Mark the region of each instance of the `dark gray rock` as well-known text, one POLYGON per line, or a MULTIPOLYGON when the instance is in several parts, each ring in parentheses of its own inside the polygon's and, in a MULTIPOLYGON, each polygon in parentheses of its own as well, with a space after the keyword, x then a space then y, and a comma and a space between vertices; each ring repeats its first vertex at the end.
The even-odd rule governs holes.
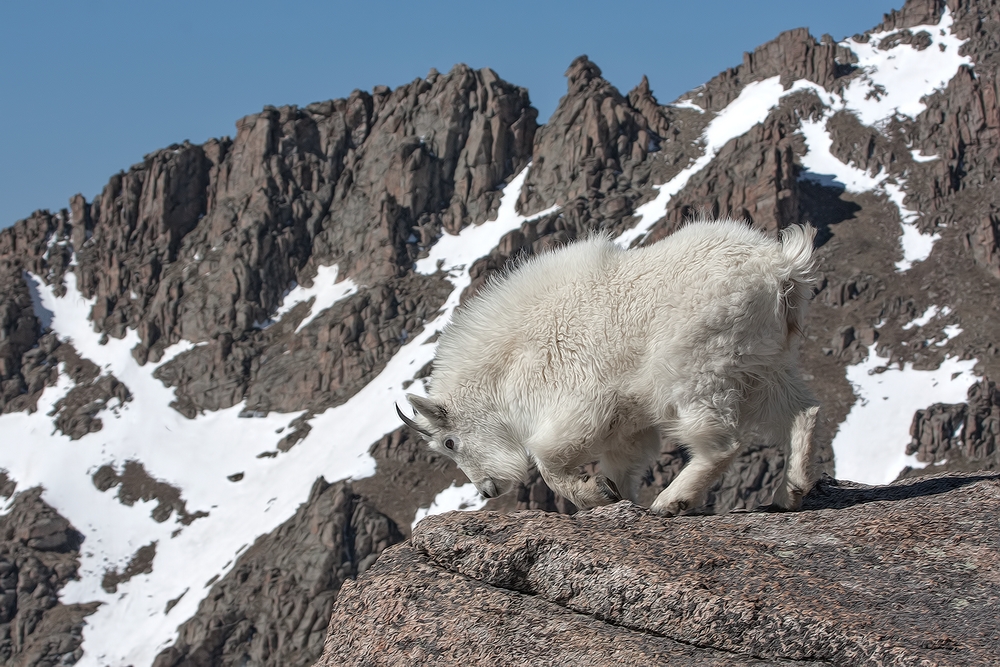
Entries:
POLYGON ((367 570, 382 551, 403 539, 395 523, 354 493, 348 481, 330 485, 321 478, 316 481, 307 500, 292 518, 270 534, 259 538, 236 562, 231 571, 213 585, 207 597, 200 604, 197 614, 180 626, 178 640, 155 659, 153 667, 215 667, 239 665, 306 667, 318 658, 332 606, 342 585, 367 570))
POLYGON ((658 137, 650 132, 646 118, 631 107, 629 100, 601 76, 601 70, 584 55, 574 60, 565 74, 568 80, 568 90, 547 125, 540 129, 534 152, 533 166, 521 194, 520 208, 527 212, 546 208, 554 204, 564 205, 578 197, 591 198, 606 192, 615 179, 615 172, 621 173, 626 162, 642 162, 651 147, 656 145, 658 137))
POLYGON ((165 481, 154 478, 146 471, 142 462, 133 460, 124 461, 121 474, 111 465, 102 465, 92 475, 94 486, 102 493, 117 488, 116 497, 123 505, 132 506, 137 502, 158 502, 150 514, 154 520, 161 523, 166 521, 176 512, 178 522, 185 526, 200 518, 208 516, 208 512, 197 510, 189 513, 185 500, 181 496, 181 490, 165 481))
POLYGON ((116 568, 106 570, 101 583, 102 588, 109 593, 115 593, 119 584, 126 582, 136 575, 152 573, 152 563, 155 557, 157 544, 155 541, 138 549, 120 573, 116 568))
POLYGON ((408 428, 402 427, 383 437, 370 448, 369 452, 376 461, 377 471, 374 476, 352 482, 354 491, 391 519, 405 536, 409 536, 411 525, 419 508, 430 507, 438 493, 451 486, 466 484, 468 480, 452 461, 431 451, 424 442, 413 437, 408 428))
POLYGON ((22 355, 36 345, 41 332, 40 324, 34 314, 30 293, 20 271, 11 266, 0 265, 0 412, 5 411, 6 407, 18 397, 27 392, 27 386, 22 373, 22 355))
POLYGON ((906 450, 906 454, 916 454, 918 460, 929 465, 924 468, 908 468, 901 473, 901 477, 916 477, 948 471, 993 470, 1000 468, 1000 392, 993 381, 985 378, 968 389, 968 402, 957 404, 935 404, 915 413, 910 431, 912 439, 906 450))
POLYGON ((41 489, 35 488, 18 493, 8 514, 0 516, 0 664, 22 667, 50 667, 75 663, 81 656, 82 631, 86 616, 97 610, 97 603, 65 605, 58 600, 59 590, 70 580, 76 577, 82 535, 41 499, 41 489))

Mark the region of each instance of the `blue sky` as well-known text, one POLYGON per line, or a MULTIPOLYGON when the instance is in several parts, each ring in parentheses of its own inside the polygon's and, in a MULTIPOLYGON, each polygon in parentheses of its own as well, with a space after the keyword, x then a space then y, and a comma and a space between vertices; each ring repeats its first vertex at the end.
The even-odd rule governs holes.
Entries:
POLYGON ((138 1, 0 1, 0 228, 40 208, 59 209, 78 191, 91 200, 113 174, 141 160, 144 154, 186 139, 198 144, 212 137, 235 134, 234 123, 239 117, 259 111, 264 105, 305 104, 384 84, 394 87, 425 75, 432 67, 444 72, 457 62, 494 69, 503 79, 528 88, 541 122, 548 118, 566 89, 563 73, 573 58, 585 52, 624 94, 646 74, 659 101, 666 103, 743 59, 741 54, 791 28, 806 26, 817 36, 828 32, 838 39, 876 26, 885 11, 901 6, 903 0, 768 0, 753 3, 742 0, 576 2, 521 1, 498 3, 444 1, 286 2, 138 1))

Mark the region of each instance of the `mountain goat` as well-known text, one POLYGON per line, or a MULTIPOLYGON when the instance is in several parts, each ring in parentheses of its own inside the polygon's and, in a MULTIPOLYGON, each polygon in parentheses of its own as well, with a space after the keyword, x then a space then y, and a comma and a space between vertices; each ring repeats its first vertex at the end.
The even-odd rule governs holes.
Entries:
POLYGON ((690 461, 650 507, 654 512, 671 516, 703 505, 707 489, 724 471, 745 442, 754 437, 783 445, 787 453, 784 478, 774 496, 775 505, 796 510, 812 485, 812 436, 818 405, 801 379, 795 355, 810 289, 814 229, 800 226, 785 229, 779 242, 741 222, 722 220, 691 222, 671 236, 646 248, 624 249, 599 236, 530 259, 487 287, 458 312, 440 336, 427 398, 408 394, 416 419, 398 415, 428 438, 431 448, 453 459, 487 499, 509 491, 535 465, 549 487, 582 509, 636 497, 641 476, 659 454, 661 435, 677 439, 690 453, 690 461), (580 466, 597 461, 599 474, 585 475, 580 466))

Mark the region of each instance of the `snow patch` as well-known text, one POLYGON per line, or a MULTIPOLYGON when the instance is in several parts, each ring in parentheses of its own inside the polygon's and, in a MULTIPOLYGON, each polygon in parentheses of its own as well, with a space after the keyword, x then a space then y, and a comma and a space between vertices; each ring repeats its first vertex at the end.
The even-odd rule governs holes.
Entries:
POLYGON ((692 177, 710 164, 722 147, 732 139, 743 135, 765 118, 772 107, 776 106, 785 92, 780 82, 780 77, 774 77, 761 81, 753 82, 744 87, 739 96, 711 120, 703 132, 704 154, 666 183, 654 186, 658 193, 655 199, 639 207, 634 214, 640 219, 634 227, 621 234, 615 242, 627 248, 635 241, 645 237, 651 227, 665 216, 670 200, 685 187, 692 177))
POLYGON ((24 272, 23 276, 29 292, 32 303, 34 316, 38 319, 42 329, 47 329, 51 327, 53 316, 53 312, 45 307, 38 287, 42 285, 42 281, 28 272, 24 272))
POLYGON ((936 343, 937 346, 943 346, 963 332, 963 330, 958 324, 951 324, 945 326, 943 330, 945 337, 944 339, 936 343))
POLYGON ((485 506, 487 500, 481 497, 474 483, 470 482, 460 486, 454 484, 437 495, 428 508, 419 508, 411 527, 415 528, 418 523, 426 517, 452 511, 472 511, 480 509, 485 506))
POLYGON ((920 151, 916 150, 912 150, 911 155, 914 160, 919 163, 928 162, 940 159, 939 156, 935 155, 925 156, 920 151))
POLYGON ((516 203, 530 167, 529 165, 510 181, 503 191, 496 220, 466 227, 457 235, 443 234, 431 248, 428 257, 417 261, 416 268, 418 272, 428 275, 435 273, 440 267, 451 275, 465 270, 476 260, 486 255, 496 247, 505 234, 519 228, 525 222, 546 216, 559 210, 559 205, 528 216, 522 216, 516 212, 516 203), (512 196, 506 194, 510 189, 512 196))
POLYGON ((900 240, 903 258, 895 263, 897 270, 902 272, 911 268, 914 263, 922 261, 929 257, 935 243, 941 238, 939 234, 925 235, 915 225, 918 213, 906 207, 903 202, 905 195, 899 185, 886 182, 882 186, 889 199, 895 203, 900 213, 902 232, 900 240))
MULTIPOLYGON (((747 84, 737 98, 711 120, 701 138, 705 148, 703 155, 665 184, 653 186, 658 195, 635 211, 639 221, 616 240, 625 247, 646 236, 653 225, 665 216, 671 199, 686 186, 692 177, 707 166, 727 142, 744 134, 767 117, 785 96, 801 91, 813 91, 829 107, 820 120, 802 119, 801 130, 809 151, 802 161, 808 170, 802 177, 827 185, 841 187, 855 193, 870 191, 884 193, 899 209, 902 225, 901 244, 903 259, 896 263, 897 270, 904 271, 928 257, 939 235, 922 235, 914 224, 919 214, 904 206, 903 179, 890 179, 887 174, 871 175, 839 160, 830 153, 832 142, 825 123, 837 110, 851 111, 866 125, 878 127, 896 114, 914 118, 926 108, 925 97, 945 87, 963 65, 971 65, 971 58, 957 54, 964 41, 952 34, 953 17, 946 7, 938 24, 910 28, 913 33, 924 31, 930 34, 931 45, 923 50, 901 43, 885 50, 876 47, 890 32, 873 33, 868 44, 849 40, 840 44, 856 53, 861 74, 848 83, 838 98, 808 80, 796 80, 786 92, 777 77, 747 84)), ((915 155, 920 162, 936 158, 915 155)), ((688 100, 674 104, 679 107, 688 100)))
POLYGON ((265 328, 280 319, 300 303, 311 302, 307 315, 296 328, 295 333, 300 331, 324 311, 343 299, 357 293, 359 287, 350 278, 337 283, 339 269, 337 265, 319 267, 312 287, 305 287, 301 285, 295 285, 283 298, 282 303, 276 311, 271 321, 263 324, 259 328, 265 328))
POLYGON ((858 193, 876 190, 884 180, 884 175, 873 177, 866 172, 841 161, 831 153, 832 138, 826 128, 828 116, 824 116, 821 120, 802 119, 799 131, 805 140, 808 151, 801 159, 802 165, 806 170, 801 177, 829 186, 838 187, 852 193, 858 193))
POLYGON ((900 43, 886 50, 879 49, 879 45, 884 39, 897 31, 873 32, 867 42, 860 42, 850 39, 840 44, 855 53, 858 59, 857 66, 862 72, 843 92, 844 105, 854 112, 864 125, 874 126, 897 114, 914 118, 926 109, 923 99, 934 92, 944 89, 962 65, 971 65, 973 61, 967 56, 959 55, 959 49, 966 42, 953 34, 953 17, 949 9, 945 8, 938 24, 916 26, 909 29, 912 34, 924 32, 929 35, 931 43, 927 48, 920 50, 909 44, 900 43))
POLYGON ((836 478, 874 485, 886 484, 894 480, 905 467, 921 468, 927 465, 904 452, 910 441, 909 429, 915 412, 935 403, 958 403, 966 401, 968 388, 979 379, 972 372, 978 360, 962 360, 948 356, 936 370, 917 370, 908 362, 901 367, 885 367, 886 360, 877 356, 873 343, 865 360, 847 368, 847 380, 853 385, 856 401, 833 439, 836 478))
POLYGON ((820 121, 806 120, 801 121, 800 132, 805 140, 809 152, 800 159, 806 170, 801 177, 831 187, 838 187, 853 193, 869 192, 882 193, 897 206, 900 216, 902 233, 900 241, 903 258, 895 263, 897 271, 906 271, 915 263, 926 259, 930 254, 936 241, 940 239, 940 234, 926 235, 921 233, 915 224, 919 214, 904 205, 905 194, 899 184, 891 182, 888 174, 880 172, 874 176, 863 170, 842 162, 831 153, 832 139, 825 125, 831 114, 827 112, 820 121))
MULTIPOLYGON (((177 625, 193 614, 205 592, 204 582, 225 572, 237 549, 280 524, 303 501, 316 476, 340 473, 344 466, 330 460, 311 462, 295 449, 279 459, 256 459, 258 452, 275 447, 277 428, 286 428, 298 414, 272 415, 259 421, 238 419, 242 405, 188 420, 169 407, 175 393, 152 376, 157 364, 139 366, 130 354, 139 337, 131 330, 123 340, 111 339, 103 346, 87 318, 94 302, 80 296, 73 273, 65 275, 66 295, 60 299, 38 278, 29 274, 28 281, 41 309, 51 314, 50 326, 62 341, 71 341, 78 352, 127 385, 134 399, 116 408, 122 419, 104 418, 102 430, 74 442, 54 430, 49 411, 73 386, 63 369, 56 386, 45 389, 34 414, 16 413, 0 416, 2 464, 22 488, 44 485, 44 499, 84 534, 79 580, 68 583, 60 596, 64 603, 99 601, 102 607, 87 619, 81 665, 150 664, 157 653, 174 639, 177 625), (184 527, 176 515, 160 524, 149 515, 156 502, 121 505, 114 490, 101 493, 90 477, 103 464, 139 460, 150 474, 179 488, 191 513, 202 509, 210 515, 184 527), (138 548, 153 541, 159 543, 152 571, 121 583, 116 594, 107 594, 100 586, 105 570, 126 564, 138 548), (189 587, 201 593, 187 595, 167 614, 166 603, 189 587), (279 511, 265 516, 265 499, 276 495, 281 502, 279 511), (235 471, 244 471, 244 479, 237 485, 225 479, 235 471)), ((167 349, 161 364, 195 346, 187 341, 167 349)))
POLYGON ((705 113, 705 109, 695 103, 689 99, 685 99, 676 101, 669 105, 674 108, 690 109, 696 111, 700 113, 705 113))
POLYGON ((942 316, 946 316, 951 313, 951 309, 947 306, 940 308, 935 305, 930 305, 921 316, 915 318, 902 326, 902 330, 909 330, 913 328, 919 328, 924 326, 940 314, 942 316))

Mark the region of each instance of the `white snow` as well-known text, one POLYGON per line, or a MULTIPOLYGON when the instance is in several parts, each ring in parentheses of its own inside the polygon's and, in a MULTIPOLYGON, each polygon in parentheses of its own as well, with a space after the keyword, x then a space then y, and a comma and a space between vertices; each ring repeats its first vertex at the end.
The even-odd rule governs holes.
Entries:
POLYGON ((978 380, 972 372, 977 360, 962 360, 948 356, 936 370, 915 370, 909 362, 902 367, 885 368, 886 360, 878 357, 873 344, 868 349, 868 359, 847 368, 847 379, 853 385, 856 401, 833 439, 836 477, 872 485, 885 484, 893 481, 905 466, 920 468, 927 466, 912 455, 906 455, 905 450, 910 441, 909 430, 915 411, 937 403, 958 403, 966 400, 968 388, 978 380))
POLYGON ((935 305, 931 305, 925 310, 923 314, 902 326, 902 330, 908 330, 915 327, 919 328, 924 326, 939 315, 946 316, 951 313, 951 309, 947 306, 940 308, 935 305))
POLYGON ((922 99, 937 90, 944 89, 957 72, 961 65, 972 65, 970 57, 959 55, 959 49, 965 42, 952 33, 953 18, 949 9, 945 8, 938 24, 912 27, 910 31, 914 34, 924 31, 930 35, 931 45, 921 51, 911 45, 899 44, 886 51, 877 47, 891 32, 872 33, 867 44, 850 39, 840 44, 856 53, 858 60, 857 66, 864 73, 846 88, 843 94, 845 106, 855 113, 864 125, 875 126, 896 114, 914 118, 927 108, 922 99))
POLYGON ((831 154, 832 139, 826 128, 827 117, 817 121, 806 119, 801 120, 800 132, 805 140, 808 151, 801 159, 802 165, 807 170, 804 177, 826 185, 840 187, 849 192, 858 193, 875 190, 884 182, 884 174, 874 178, 866 172, 841 161, 831 154))
MULTIPOLYGON (((73 386, 64 372, 55 386, 44 390, 37 412, 0 415, 0 462, 22 490, 42 484, 45 500, 84 534, 79 581, 70 582, 60 594, 64 603, 99 601, 103 603, 86 621, 81 666, 144 666, 175 639, 177 626, 192 615, 209 589, 208 580, 226 573, 241 550, 288 519, 306 498, 315 479, 321 475, 331 481, 372 475, 376 465, 367 452, 370 444, 398 426, 393 403, 405 404, 404 383, 433 358, 436 346, 424 343, 447 324, 463 290, 471 281, 467 270, 474 260, 490 251, 504 234, 553 209, 528 217, 513 210, 526 174, 524 170, 504 189, 497 219, 441 239, 418 269, 435 272, 439 260, 454 288, 438 316, 399 350, 379 375, 346 403, 312 418, 310 434, 289 451, 272 458, 256 456, 272 450, 299 413, 269 414, 255 420, 238 417, 245 404, 187 419, 169 407, 175 393, 153 377, 154 365, 138 366, 130 352, 139 339, 135 331, 102 346, 88 319, 93 302, 80 296, 73 273, 65 275, 66 297, 56 298, 51 288, 32 275, 28 281, 37 310, 62 340, 71 340, 79 353, 128 385, 134 400, 101 414, 104 429, 74 441, 54 431, 49 411, 73 386), (150 518, 154 503, 120 504, 114 488, 102 494, 90 479, 99 466, 109 464, 120 470, 127 460, 139 460, 150 475, 178 487, 190 513, 206 510, 210 515, 183 527, 175 515, 162 524, 150 518), (99 584, 107 568, 122 569, 139 547, 157 542, 153 571, 119 584, 116 594, 105 593, 99 584), (239 483, 226 479, 234 473, 244 473, 239 483), (168 614, 166 603, 181 597, 168 614)), ((329 301, 333 270, 318 277, 316 291, 291 298, 315 299, 312 312, 329 301)), ((167 350, 161 364, 194 347, 187 340, 167 350)), ((437 506, 447 507, 448 495, 437 506)))
MULTIPOLYGON (((915 328, 922 328, 932 321, 940 317, 946 317, 952 313, 951 307, 945 306, 940 308, 935 305, 931 305, 925 310, 923 314, 902 326, 902 330, 909 330, 915 328)), ((943 327, 944 338, 934 344, 939 347, 946 345, 949 341, 961 334, 963 330, 958 324, 948 324, 943 327)))
MULTIPOLYGON (((891 49, 881 50, 876 47, 890 32, 873 33, 868 44, 849 40, 840 44, 856 52, 861 75, 850 82, 838 98, 808 80, 796 80, 786 92, 777 77, 747 84, 736 99, 710 121, 702 136, 705 149, 703 155, 665 184, 653 186, 658 192, 656 198, 636 209, 638 223, 618 237, 617 242, 625 247, 646 236, 650 228, 665 216, 671 199, 684 188, 692 177, 708 165, 727 142, 742 135, 764 120, 786 95, 805 90, 814 91, 828 107, 821 120, 802 119, 800 128, 809 151, 802 161, 808 172, 803 176, 824 184, 843 187, 850 192, 874 191, 885 194, 899 209, 902 224, 901 247, 904 258, 896 263, 897 270, 904 271, 928 257, 939 235, 922 235, 914 224, 919 214, 904 206, 903 180, 880 173, 874 176, 842 162, 830 153, 832 143, 825 122, 838 110, 852 111, 865 125, 879 127, 896 114, 914 118, 926 108, 923 98, 945 87, 963 65, 971 64, 971 59, 957 54, 964 41, 952 34, 953 18, 946 7, 938 24, 911 28, 913 33, 929 32, 932 42, 928 48, 919 50, 908 44, 898 44, 891 49)), ((936 158, 914 155, 920 162, 936 158)), ((684 99, 673 106, 686 106, 684 99)))
POLYGON ((443 234, 431 248, 428 257, 418 261, 416 265, 417 271, 424 274, 431 274, 437 271, 439 265, 450 274, 466 269, 477 259, 486 255, 497 246, 504 235, 520 227, 524 222, 543 217, 557 211, 559 207, 555 206, 527 217, 519 215, 515 210, 516 202, 530 166, 520 172, 505 188, 495 221, 467 227, 457 235, 443 234), (506 194, 507 190, 513 191, 511 197, 506 194))
POLYGON ((698 105, 689 99, 677 100, 668 106, 676 108, 681 108, 694 110, 700 113, 704 113, 705 111, 702 107, 698 105))
POLYGON ((829 186, 840 187, 849 192, 858 193, 869 191, 883 194, 896 205, 900 215, 902 232, 900 241, 903 258, 895 263, 897 270, 906 271, 916 262, 922 261, 929 256, 935 242, 941 238, 938 234, 924 235, 914 226, 919 214, 904 205, 905 194, 899 184, 891 182, 889 174, 880 172, 874 176, 863 170, 842 162, 831 153, 832 139, 825 125, 831 113, 827 113, 819 122, 805 119, 801 121, 800 131, 806 143, 808 151, 801 159, 806 171, 802 177, 829 186))
POLYGON ((628 247, 637 239, 643 238, 654 224, 665 216, 670 200, 685 187, 691 178, 711 163, 721 148, 732 139, 743 135, 766 117, 770 109, 777 105, 784 92, 778 76, 746 85, 737 98, 711 120, 703 133, 704 154, 666 183, 654 187, 658 192, 656 198, 639 207, 634 214, 640 219, 636 225, 619 236, 616 242, 624 247, 628 247))
POLYGON ((313 281, 313 286, 308 288, 301 285, 295 285, 284 297, 282 303, 273 315, 272 320, 264 325, 277 321, 299 304, 312 301, 309 312, 296 328, 296 333, 313 321, 318 315, 339 301, 358 292, 358 286, 350 278, 337 282, 339 269, 337 265, 318 267, 317 275, 313 281))
POLYGON ((890 200, 896 204, 899 210, 902 226, 901 245, 903 258, 895 263, 897 270, 901 272, 908 270, 916 262, 925 260, 930 254, 935 243, 941 238, 939 234, 926 235, 920 232, 915 223, 920 214, 908 208, 903 204, 904 194, 900 186, 886 182, 882 186, 890 200))
POLYGON ((938 155, 932 155, 928 156, 924 155, 918 150, 911 150, 911 155, 914 161, 921 163, 928 162, 940 159, 938 155))
POLYGON ((435 515, 451 511, 472 511, 480 509, 485 506, 487 500, 482 497, 472 482, 459 486, 454 484, 437 495, 428 508, 420 508, 417 512, 411 528, 415 528, 420 521, 428 516, 435 515))
POLYGON ((963 330, 958 324, 949 324, 944 327, 943 331, 945 338, 935 344, 938 346, 943 346, 963 332, 963 330))
MULTIPOLYGON (((0 430, 4 435, 0 462, 22 489, 44 485, 44 498, 84 534, 79 580, 68 583, 60 597, 66 603, 98 601, 105 603, 87 620, 81 665, 150 664, 157 651, 173 638, 177 624, 192 614, 205 592, 204 582, 223 571, 238 549, 277 526, 299 505, 316 475, 340 468, 325 460, 313 469, 296 450, 276 459, 256 459, 259 452, 275 448, 277 428, 285 428, 298 414, 272 415, 260 420, 238 419, 242 405, 189 420, 168 407, 174 392, 152 377, 153 366, 139 367, 129 352, 139 339, 133 330, 122 340, 113 339, 101 346, 87 318, 93 303, 79 296, 74 273, 66 274, 67 296, 57 299, 50 288, 32 276, 30 281, 44 311, 51 313, 51 328, 64 340, 71 340, 79 353, 128 385, 134 400, 113 410, 102 411, 103 429, 74 442, 54 431, 49 411, 73 385, 64 373, 56 386, 46 389, 34 414, 16 413, 0 416, 0 430), (180 488, 189 512, 208 511, 210 515, 185 527, 174 516, 159 524, 149 516, 155 503, 139 503, 129 508, 116 500, 116 489, 100 493, 89 477, 102 464, 123 465, 126 460, 139 460, 150 474, 180 488), (139 547, 157 541, 154 571, 121 584, 116 594, 107 594, 99 585, 108 567, 122 569, 139 547), (166 603, 187 588, 193 589, 166 615, 166 603), (296 463, 301 470, 292 484, 281 484, 296 463), (244 479, 234 484, 225 477, 243 471, 244 479)), ((193 346, 186 342, 168 350, 163 362, 193 346)))

